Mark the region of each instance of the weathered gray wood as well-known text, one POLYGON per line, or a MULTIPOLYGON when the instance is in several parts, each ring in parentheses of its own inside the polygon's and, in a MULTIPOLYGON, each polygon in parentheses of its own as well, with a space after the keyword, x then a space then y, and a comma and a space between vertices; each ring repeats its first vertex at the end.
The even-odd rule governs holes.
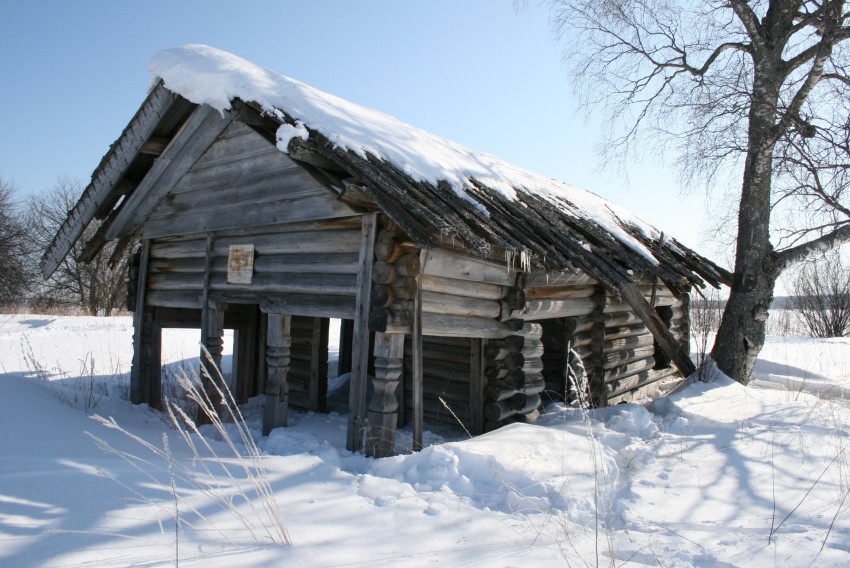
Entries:
POLYGON ((189 170, 224 129, 231 120, 229 114, 223 117, 218 111, 206 105, 197 108, 174 137, 166 150, 156 161, 135 190, 125 201, 120 210, 111 222, 105 238, 110 240, 134 231, 142 222, 156 205, 189 170))
POLYGON ((422 311, 437 314, 468 316, 484 318, 498 318, 501 312, 500 304, 496 301, 459 296, 427 291, 422 291, 421 295, 422 301, 422 311))
POLYGON ((498 300, 504 297, 507 287, 483 282, 473 282, 471 281, 423 274, 420 276, 422 289, 424 291, 455 295, 488 300, 498 300))
MULTIPOLYGON (((201 276, 202 280, 201 309, 202 309, 201 320, 201 327, 203 331, 207 329, 209 306, 209 299, 211 272, 212 249, 214 240, 213 235, 207 235, 205 247, 205 255, 204 259, 203 272, 201 276)), ((155 285, 151 288, 156 289, 155 285)))
POLYGON ((650 333, 644 324, 635 324, 637 325, 626 326, 606 327, 604 337, 606 341, 640 335, 646 335, 650 333))
POLYGON ((375 243, 377 228, 377 214, 367 214, 362 217, 359 244, 360 271, 357 276, 357 290, 355 307, 352 355, 352 368, 350 386, 349 416, 346 447, 350 451, 363 451, 365 439, 363 432, 366 425, 366 400, 369 339, 368 321, 370 312, 370 291, 372 267, 374 260, 375 243))
POLYGON ((146 364, 143 357, 142 348, 144 329, 144 320, 146 293, 147 274, 150 255, 150 240, 143 240, 141 244, 140 262, 138 272, 137 292, 133 322, 134 326, 133 346, 134 350, 131 371, 131 400, 134 404, 149 403, 144 393, 148 392, 147 378, 141 368, 146 364))
POLYGON ((329 318, 312 318, 314 325, 312 337, 313 341, 311 357, 309 409, 313 411, 324 411, 327 389, 328 371, 329 318))
POLYGON ((530 288, 525 290, 527 300, 556 299, 563 299, 588 298, 594 294, 595 290, 594 285, 578 286, 562 286, 539 288, 530 288))
POLYGON ((624 378, 652 368, 656 362, 652 356, 648 357, 615 367, 609 369, 605 369, 603 373, 605 383, 616 380, 620 380, 624 378))
MULTIPOLYGON (((340 319, 353 319, 355 315, 356 301, 354 296, 324 296, 312 294, 263 294, 260 304, 265 313, 287 313, 298 316, 331 318, 340 319)), ((219 296, 216 292, 211 295, 215 298, 234 298, 233 293, 223 293, 219 296)))
POLYGON ((464 316, 435 314, 423 311, 423 334, 428 335, 436 335, 452 337, 504 338, 517 333, 516 327, 492 319, 464 316))
POLYGON ((356 214, 351 208, 336 199, 336 195, 264 139, 242 124, 236 128, 231 124, 221 136, 208 148, 195 165, 177 184, 166 199, 148 214, 143 230, 146 235, 158 236, 205 231, 274 225, 279 223, 352 216, 356 214))
MULTIPOLYGON (((288 274, 285 278, 270 274, 256 274, 252 284, 227 284, 225 273, 212 273, 210 280, 210 291, 239 291, 261 293, 320 294, 354 296, 357 290, 355 276, 344 274, 318 274, 310 273, 288 274)), ((202 274, 163 274, 150 274, 148 287, 153 290, 170 290, 183 291, 202 290, 204 284, 202 274)))
POLYGON ((418 451, 423 448, 424 419, 423 414, 423 334, 422 325, 423 303, 423 293, 418 279, 424 252, 416 258, 418 266, 414 269, 409 267, 404 269, 407 274, 415 274, 417 278, 416 295, 414 301, 414 317, 411 336, 412 350, 412 383, 413 421, 413 449, 418 451))
POLYGON ((647 357, 654 354, 654 345, 649 345, 630 349, 626 349, 618 351, 613 351, 604 353, 601 362, 604 369, 609 369, 636 361, 647 357))
POLYGON ((373 396, 369 404, 368 420, 369 426, 366 450, 367 455, 378 457, 386 457, 395 454, 395 433, 397 426, 398 399, 396 395, 402 371, 404 346, 404 335, 376 333, 374 350, 375 360, 375 376, 373 380, 373 396))
POLYGON ((266 342, 266 362, 267 366, 263 423, 263 435, 268 435, 274 428, 286 426, 288 421, 289 389, 287 379, 290 363, 291 333, 291 316, 283 314, 269 314, 268 318, 266 342))
POLYGON ((422 273, 428 275, 487 283, 510 287, 514 285, 516 271, 509 269, 507 265, 502 265, 455 253, 436 249, 428 249, 422 268, 422 273))
POLYGON ((105 156, 79 201, 70 212, 44 254, 41 261, 42 274, 46 279, 54 272, 95 215, 104 203, 111 201, 109 196, 138 152, 153 133, 160 119, 167 111, 177 97, 165 88, 160 81, 152 90, 121 136, 105 156))
POLYGON ((258 204, 237 202, 205 208, 195 207, 188 213, 179 212, 146 221, 141 234, 148 237, 158 237, 181 234, 189 232, 215 231, 240 227, 245 225, 255 227, 284 223, 352 216, 356 213, 340 202, 325 196, 311 196, 295 199, 281 200, 272 204, 258 204))
POLYGON ((586 297, 572 299, 538 299, 528 300, 524 308, 516 310, 511 313, 512 318, 532 321, 565 317, 582 316, 591 314, 595 308, 594 298, 586 297))
MULTIPOLYGON (((201 368, 201 384, 202 388, 213 405, 216 412, 220 412, 221 398, 217 391, 223 389, 223 384, 221 372, 221 367, 223 348, 223 331, 224 311, 223 306, 210 306, 206 303, 202 316, 201 343, 203 348, 200 354, 201 368)), ((196 419, 197 424, 210 423, 210 417, 199 407, 196 419)))
POLYGON ((202 302, 202 295, 201 291, 189 292, 148 290, 146 294, 146 301, 149 306, 153 306, 171 308, 183 308, 200 309, 202 302))
POLYGON ((568 271, 548 271, 550 272, 534 271, 528 273, 526 281, 526 289, 566 286, 579 286, 594 285, 598 283, 597 281, 588 275, 578 270, 572 270, 568 271))
POLYGON ((654 339, 652 335, 648 334, 641 334, 643 335, 638 335, 603 341, 602 346, 603 353, 613 352, 624 349, 633 349, 639 347, 653 345, 654 339))
POLYGON ((485 410, 485 416, 488 421, 493 422, 500 422, 517 414, 526 414, 531 412, 537 408, 540 404, 541 400, 538 394, 527 395, 523 394, 518 394, 513 397, 503 402, 492 402, 487 404, 485 410))
POLYGON ((487 341, 479 338, 475 338, 471 340, 471 347, 469 356, 470 360, 469 385, 469 430, 471 434, 475 435, 483 433, 485 421, 484 414, 486 378, 484 375, 485 363, 485 352, 487 345, 487 341))
POLYGON ((660 370, 649 370, 618 380, 610 382, 606 385, 611 391, 609 398, 612 404, 640 399, 648 395, 654 390, 663 390, 664 385, 671 389, 681 383, 681 377, 677 377, 678 370, 672 368, 660 370))
POLYGON ((656 312, 645 299, 635 285, 623 283, 619 287, 619 291, 627 302, 631 305, 655 338, 661 349, 670 359, 684 377, 688 377, 696 371, 694 364, 690 359, 689 354, 677 341, 672 335, 656 312))
MULTIPOLYGON (((255 273, 272 273, 281 274, 300 273, 345 274, 356 274, 358 269, 358 255, 354 253, 317 253, 313 254, 294 254, 266 255, 255 257, 253 268, 255 273)), ((196 273, 203 272, 203 259, 194 257, 164 258, 159 257, 152 260, 150 264, 151 273, 196 273)), ((213 257, 212 268, 213 272, 227 272, 227 258, 223 256, 213 257)))
MULTIPOLYGON (((234 236, 216 232, 216 244, 212 253, 217 257, 226 257, 231 244, 254 244, 256 255, 295 254, 306 255, 328 253, 359 253, 359 231, 346 230, 308 231, 296 231, 276 233, 258 233, 234 236)), ((189 257, 204 258, 204 239, 172 239, 163 241, 158 240, 152 248, 151 258, 182 258, 189 257)))
POLYGON ((259 310, 253 305, 249 311, 246 323, 234 331, 234 349, 232 369, 236 387, 234 394, 239 403, 244 403, 251 397, 257 395, 257 366, 259 362, 257 356, 258 344, 259 310))

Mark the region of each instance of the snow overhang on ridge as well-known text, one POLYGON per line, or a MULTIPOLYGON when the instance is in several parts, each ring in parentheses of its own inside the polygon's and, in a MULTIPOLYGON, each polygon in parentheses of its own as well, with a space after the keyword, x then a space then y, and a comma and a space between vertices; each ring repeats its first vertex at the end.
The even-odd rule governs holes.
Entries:
POLYGON ((285 123, 278 132, 279 146, 284 152, 291 137, 306 137, 308 128, 320 133, 336 146, 366 158, 369 154, 389 162, 416 181, 429 183, 436 187, 442 181, 448 184, 456 194, 486 215, 486 207, 474 199, 468 190, 472 188, 471 179, 515 202, 519 191, 537 195, 547 200, 564 213, 597 225, 615 239, 656 266, 659 260, 624 227, 643 234, 649 242, 661 239, 660 231, 621 208, 591 192, 516 167, 494 156, 473 150, 402 122, 386 114, 355 104, 259 66, 232 54, 204 45, 189 45, 158 52, 151 59, 148 67, 155 81, 162 79, 166 88, 197 104, 206 104, 223 112, 230 109, 233 99, 253 102, 272 115, 284 113, 296 120, 296 127, 285 123))

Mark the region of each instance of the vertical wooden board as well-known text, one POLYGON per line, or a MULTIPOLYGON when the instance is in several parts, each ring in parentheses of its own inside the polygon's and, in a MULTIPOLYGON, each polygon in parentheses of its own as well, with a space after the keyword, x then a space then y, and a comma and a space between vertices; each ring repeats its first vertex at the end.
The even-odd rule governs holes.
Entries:
POLYGON ((141 246, 140 263, 138 273, 138 278, 136 302, 136 310, 134 314, 134 350, 131 371, 131 403, 139 404, 150 401, 144 400, 149 389, 144 385, 143 368, 146 363, 142 350, 144 330, 145 296, 148 266, 150 256, 151 240, 142 240, 141 246))
POLYGON ((329 318, 313 318, 312 343, 311 370, 309 394, 309 409, 318 412, 324 411, 326 407, 328 380, 328 358, 329 318))
POLYGON ((151 321, 151 332, 149 358, 147 367, 149 392, 148 395, 148 402, 151 407, 162 410, 162 378, 161 355, 162 333, 162 327, 153 321, 151 321))
POLYGON ((366 454, 375 457, 386 457, 395 454, 395 435, 397 427, 399 402, 397 396, 397 390, 403 367, 405 334, 395 334, 376 333, 374 342, 375 370, 373 381, 373 395, 368 407, 368 430, 365 450, 366 454))
POLYGON ((362 451, 364 439, 363 433, 366 417, 366 387, 369 353, 369 338, 368 321, 370 309, 371 275, 374 258, 374 250, 377 227, 377 214, 369 214, 362 217, 359 258, 360 269, 357 276, 357 290, 355 312, 352 354, 352 373, 350 383, 350 404, 346 446, 349 451, 362 451))
POLYGON ((278 313, 270 313, 268 317, 266 340, 267 344, 266 355, 267 370, 264 409, 263 424, 263 435, 267 435, 275 428, 288 425, 288 392, 287 375, 290 363, 291 333, 291 316, 278 313))
POLYGON ((352 367, 352 345, 354 325, 354 320, 341 319, 340 322, 340 327, 338 361, 337 376, 350 372, 352 367))
MULTIPOLYGON (((223 338, 224 306, 216 306, 207 308, 206 313, 202 315, 201 343, 203 347, 199 355, 201 367, 201 381, 202 387, 210 399, 216 403, 220 398, 213 383, 217 384, 219 388, 223 387, 221 369, 223 346, 223 338)), ((202 424, 210 422, 210 417, 199 408, 195 423, 202 424)))
POLYGON ((234 395, 240 404, 256 394, 256 382, 258 362, 257 355, 258 327, 258 311, 256 306, 249 306, 250 313, 245 324, 234 331, 234 349, 232 369, 235 387, 234 395))
POLYGON ((484 414, 486 379, 484 372, 485 370, 484 349, 487 339, 476 338, 471 340, 470 359, 470 384, 469 407, 469 429, 471 434, 475 435, 483 433, 484 429, 484 414))
POLYGON ((411 382, 413 415, 413 451, 421 450, 423 446, 423 433, 424 429, 423 416, 423 348, 422 325, 422 295, 421 288, 417 283, 417 289, 414 301, 414 319, 412 327, 411 347, 412 351, 412 378, 411 382))

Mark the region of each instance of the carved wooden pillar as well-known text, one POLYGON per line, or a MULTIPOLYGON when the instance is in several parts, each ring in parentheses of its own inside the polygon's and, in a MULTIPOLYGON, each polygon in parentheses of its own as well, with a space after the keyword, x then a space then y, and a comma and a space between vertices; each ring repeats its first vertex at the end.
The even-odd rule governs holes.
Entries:
POLYGON ((287 425, 288 415, 288 398, 289 390, 287 379, 290 364, 291 342, 291 316, 277 313, 269 313, 266 340, 266 357, 267 369, 263 425, 263 435, 267 435, 275 428, 287 425))
MULTIPOLYGON (((220 409, 221 397, 217 391, 222 388, 223 383, 221 372, 221 367, 223 347, 223 329, 224 311, 223 306, 215 305, 208 306, 202 313, 202 327, 201 342, 206 352, 202 351, 200 355, 201 367, 201 381, 202 387, 213 404, 216 410, 220 409), (213 386, 213 382, 217 383, 218 389, 213 386)), ((200 424, 209 422, 209 418, 199 407, 196 422, 200 424)))
POLYGON ((399 402, 397 396, 397 392, 402 372, 405 334, 376 333, 374 350, 375 360, 375 378, 373 379, 374 393, 369 405, 368 417, 369 429, 366 452, 368 456, 385 457, 395 454, 395 433, 397 426, 399 402))

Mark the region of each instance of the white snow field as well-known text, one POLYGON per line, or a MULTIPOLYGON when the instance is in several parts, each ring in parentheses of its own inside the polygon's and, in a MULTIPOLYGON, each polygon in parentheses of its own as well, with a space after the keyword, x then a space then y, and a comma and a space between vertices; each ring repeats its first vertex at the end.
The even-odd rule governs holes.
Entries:
MULTIPOLYGON (((514 425, 471 439, 463 434, 429 434, 432 445, 420 452, 382 459, 367 458, 344 450, 346 416, 292 412, 290 426, 259 437, 260 400, 250 401, 243 409, 262 456, 260 460, 293 545, 278 545, 257 519, 259 499, 244 500, 236 491, 252 492, 247 472, 210 425, 201 429, 209 443, 198 460, 165 414, 123 401, 132 350, 132 319, 3 314, 0 325, 0 566, 341 566, 493 566, 834 567, 850 565, 850 460, 848 456, 850 341, 772 337, 763 352, 752 386, 745 388, 720 375, 709 383, 695 382, 678 393, 646 405, 629 404, 587 413, 553 404, 536 425, 514 425), (172 457, 158 456, 127 435, 90 419, 95 414, 113 418, 124 430, 162 449, 165 434, 172 457), (111 453, 100 450, 88 431, 113 448, 111 453)), ((164 361, 191 363, 198 349, 196 331, 169 332, 163 339, 164 361)))

